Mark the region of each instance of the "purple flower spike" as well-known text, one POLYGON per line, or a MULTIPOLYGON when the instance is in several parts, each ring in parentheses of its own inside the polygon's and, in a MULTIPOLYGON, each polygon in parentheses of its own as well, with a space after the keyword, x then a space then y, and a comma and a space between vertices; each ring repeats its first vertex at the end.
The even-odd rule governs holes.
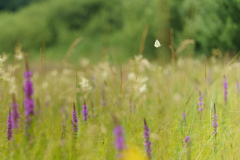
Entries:
POLYGON ((12 128, 15 129, 13 128, 18 128, 19 126, 19 122, 18 121, 20 116, 19 115, 18 108, 18 104, 17 104, 15 99, 15 95, 13 93, 13 97, 12 110, 12 114, 11 112, 12 116, 12 128))
POLYGON ((217 121, 217 117, 215 103, 214 104, 214 115, 212 116, 213 120, 212 125, 214 128, 214 130, 213 135, 214 133, 216 137, 218 124, 217 121))
POLYGON ((123 130, 121 126, 119 125, 117 125, 114 129, 113 134, 114 132, 115 138, 115 146, 118 151, 120 151, 124 150, 126 146, 125 143, 123 132, 123 130))
POLYGON ((35 113, 34 110, 35 106, 34 103, 34 99, 32 97, 34 91, 33 88, 33 83, 31 82, 32 72, 29 71, 28 61, 27 60, 27 56, 26 59, 26 72, 24 74, 25 79, 26 79, 24 87, 25 98, 24 105, 25 109, 26 121, 25 131, 26 135, 30 136, 29 135, 29 130, 31 126, 32 121, 32 117, 35 113))
POLYGON ((198 105, 198 111, 200 112, 204 110, 204 108, 202 108, 203 104, 203 97, 200 92, 200 95, 198 105))
POLYGON ((184 121, 186 121, 186 115, 185 110, 182 114, 183 120, 184 121))
POLYGON ((73 105, 72 118, 72 125, 73 133, 76 134, 78 130, 78 126, 77 122, 78 124, 77 114, 75 106, 75 104, 73 101, 73 105))
POLYGON ((83 119, 85 123, 87 121, 88 113, 87 106, 85 101, 84 99, 83 110, 82 108, 83 119))
POLYGON ((10 141, 12 137, 12 123, 11 110, 9 110, 9 114, 7 122, 8 122, 7 125, 7 140, 10 141))
POLYGON ((33 83, 32 83, 30 78, 32 75, 33 74, 29 71, 27 71, 24 74, 25 79, 26 77, 25 87, 24 85, 25 101, 25 114, 27 117, 33 115, 34 115, 34 100, 32 99, 33 89, 33 83))
POLYGON ((145 140, 144 141, 145 145, 144 145, 146 149, 146 152, 150 160, 152 156, 151 153, 151 149, 152 151, 151 147, 150 136, 149 138, 150 134, 150 129, 149 129, 145 119, 144 117, 144 138, 145 140))
POLYGON ((225 106, 227 104, 227 100, 228 92, 227 90, 228 86, 226 76, 224 75, 223 85, 224 91, 224 96, 225 106))
POLYGON ((188 143, 190 139, 190 136, 186 136, 188 137, 185 137, 185 143, 188 143))

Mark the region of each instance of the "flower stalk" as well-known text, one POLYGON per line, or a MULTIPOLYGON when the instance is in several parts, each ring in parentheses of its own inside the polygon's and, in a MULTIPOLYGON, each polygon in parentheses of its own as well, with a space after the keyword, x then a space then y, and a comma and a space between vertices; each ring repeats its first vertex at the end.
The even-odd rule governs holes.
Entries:
POLYGON ((215 139, 217 135, 217 131, 218 125, 217 120, 216 107, 214 102, 214 115, 212 116, 213 120, 212 125, 214 127, 214 131, 213 134, 215 135, 215 139))
POLYGON ((11 115, 12 117, 11 113, 11 109, 10 108, 8 117, 7 122, 7 140, 10 141, 12 137, 12 119, 11 115))
POLYGON ((18 109, 19 107, 17 103, 15 98, 15 94, 12 94, 12 100, 13 98, 12 107, 12 114, 11 112, 12 116, 12 126, 13 130, 14 128, 18 128, 19 126, 19 117, 20 117, 18 109))
POLYGON ((72 124, 73 136, 74 134, 76 139, 76 135, 78 131, 78 122, 76 109, 75 104, 73 101, 73 105, 72 118, 72 124))
POLYGON ((146 120, 144 117, 144 137, 145 141, 144 139, 145 146, 144 144, 145 148, 145 150, 149 159, 153 158, 152 157, 151 151, 152 151, 151 147, 150 136, 150 130, 146 122, 146 120))

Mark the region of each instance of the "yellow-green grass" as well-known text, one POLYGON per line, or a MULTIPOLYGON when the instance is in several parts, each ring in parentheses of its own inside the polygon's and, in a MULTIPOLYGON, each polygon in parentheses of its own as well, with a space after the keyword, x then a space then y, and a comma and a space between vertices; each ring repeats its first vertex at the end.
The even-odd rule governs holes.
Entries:
POLYGON ((124 129, 124 134, 127 146, 139 148, 144 154, 144 126, 143 119, 146 118, 150 130, 150 139, 152 143, 152 151, 153 159, 195 159, 238 159, 240 147, 239 129, 240 115, 239 98, 236 91, 236 81, 238 77, 240 63, 234 61, 230 64, 212 57, 207 60, 205 78, 205 59, 178 59, 175 65, 162 66, 158 64, 150 63, 145 59, 136 58, 128 61, 120 67, 107 62, 101 62, 84 66, 74 66, 66 62, 62 62, 58 65, 54 65, 49 62, 43 62, 43 76, 41 82, 40 63, 30 63, 30 68, 33 73, 34 95, 35 102, 40 101, 40 107, 35 103, 36 114, 32 125, 33 129, 31 138, 28 142, 24 133, 25 122, 24 109, 24 96, 23 89, 24 81, 23 74, 25 70, 23 60, 17 61, 13 65, 18 67, 11 76, 12 69, 6 64, 1 64, 3 70, 1 74, 3 78, 0 82, 0 115, 1 132, 0 141, 0 159, 44 159, 48 160, 55 159, 86 159, 93 160, 116 159, 117 152, 114 146, 113 124, 112 115, 114 114, 124 129), (21 116, 19 129, 13 130, 13 137, 11 141, 6 140, 8 111, 11 106, 11 101, 10 89, 15 92, 21 116), (73 101, 77 103, 78 123, 79 128, 76 140, 72 135, 72 117, 73 101), (215 130, 212 126, 213 104, 216 103, 216 109, 218 117, 218 132, 216 137, 212 134, 215 130), (87 123, 83 123, 82 109, 83 99, 86 99, 89 111, 87 123), (223 83, 223 75, 226 75, 228 84, 228 100, 227 105, 224 104, 223 83), (198 109, 199 92, 203 94, 204 109, 200 116, 198 109), (89 81, 89 88, 83 88, 79 84, 85 76, 89 81), (66 124, 66 132, 64 138, 61 142, 62 122, 66 124), (101 106, 102 91, 104 89, 106 106, 101 106), (190 135, 190 143, 185 145, 184 138, 190 135), (181 114, 186 111, 186 121, 184 122, 181 114), (66 117, 63 110, 64 103, 66 107, 66 117), (76 86, 76 67, 77 69, 77 89, 76 86), (145 83, 146 90, 142 88, 145 83), (90 102, 93 101, 93 108, 90 102))

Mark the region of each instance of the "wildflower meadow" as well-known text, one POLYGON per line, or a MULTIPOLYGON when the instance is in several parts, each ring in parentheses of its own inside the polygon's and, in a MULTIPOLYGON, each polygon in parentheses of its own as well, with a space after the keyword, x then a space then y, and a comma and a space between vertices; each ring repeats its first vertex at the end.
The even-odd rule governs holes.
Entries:
POLYGON ((82 58, 76 66, 65 59, 58 63, 50 63, 42 54, 38 60, 29 60, 29 55, 22 52, 17 52, 12 58, 5 54, 1 55, 0 64, 1 68, 0 73, 1 78, 0 85, 1 90, 0 97, 1 116, 0 159, 27 159, 36 160, 44 159, 48 160, 55 159, 112 160, 116 159, 129 160, 192 159, 238 159, 240 155, 239 148, 240 121, 239 94, 239 86, 238 82, 240 65, 238 55, 232 58, 213 56, 209 57, 187 58, 178 57, 173 63, 165 65, 155 62, 150 62, 140 54, 119 65, 106 60, 93 63, 89 60, 82 58))

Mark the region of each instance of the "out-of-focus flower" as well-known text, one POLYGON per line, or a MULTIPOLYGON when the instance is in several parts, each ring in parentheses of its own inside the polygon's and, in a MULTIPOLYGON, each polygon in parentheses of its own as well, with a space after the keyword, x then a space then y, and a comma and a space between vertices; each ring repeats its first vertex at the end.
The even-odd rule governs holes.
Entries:
POLYGON ((95 73, 94 75, 98 77, 99 80, 105 80, 108 76, 110 73, 114 73, 114 69, 112 67, 111 68, 107 62, 103 62, 105 63, 100 63, 96 66, 95 66, 94 70, 96 71, 94 71, 95 73))
POLYGON ((148 159, 138 148, 134 147, 129 147, 128 149, 124 150, 119 154, 117 158, 120 160, 148 160, 148 159))
POLYGON ((15 56, 17 60, 22 60, 23 58, 23 54, 16 54, 15 56))
POLYGON ((9 87, 9 92, 10 94, 17 93, 17 86, 15 81, 15 77, 12 77, 10 80, 11 83, 9 87))
POLYGON ((217 117, 215 103, 214 104, 214 115, 212 116, 213 120, 212 125, 214 128, 214 130, 213 135, 214 133, 216 137, 218 124, 217 121, 217 117))
POLYGON ((186 115, 185 110, 182 114, 183 120, 184 121, 186 121, 186 115))
POLYGON ((18 60, 24 59, 23 58, 24 53, 22 51, 22 46, 21 45, 17 45, 15 48, 15 58, 18 60))
POLYGON ((115 138, 115 146, 118 151, 122 151, 122 150, 126 149, 126 146, 124 138, 123 131, 122 127, 119 125, 117 125, 114 129, 113 134, 114 132, 115 138))
POLYGON ((139 89, 140 94, 141 93, 145 93, 147 90, 147 85, 146 84, 142 84, 144 85, 140 88, 139 89))
POLYGON ((145 119, 144 117, 144 138, 145 140, 144 141, 145 145, 144 145, 146 149, 146 152, 150 160, 152 158, 152 154, 151 153, 152 149, 151 149, 150 134, 150 129, 149 129, 145 119))
POLYGON ((200 92, 200 95, 198 105, 198 110, 199 112, 205 110, 202 108, 203 104, 203 97, 200 92))
POLYGON ((185 137, 185 141, 184 139, 185 143, 189 143, 190 139, 190 136, 185 137))
POLYGON ((83 110, 82 108, 83 119, 85 123, 87 120, 88 115, 88 111, 87 106, 85 101, 84 99, 83 110))
POLYGON ((12 137, 12 123, 11 110, 9 110, 9 113, 7 123, 8 121, 7 126, 7 140, 10 141, 12 137))
POLYGON ((81 80, 82 81, 78 84, 81 86, 81 90, 84 91, 88 91, 92 89, 92 88, 89 83, 89 80, 84 77, 82 77, 81 80))
POLYGON ((4 62, 8 59, 8 55, 6 53, 2 53, 4 54, 0 55, 0 64, 4 62))
POLYGON ((128 79, 132 84, 133 88, 135 92, 144 93, 147 91, 147 82, 149 79, 148 77, 144 77, 140 76, 138 78, 135 74, 135 73, 132 72, 128 74, 128 79))
POLYGON ((140 63, 143 57, 142 55, 137 55, 136 57, 135 55, 135 59, 136 63, 140 63))
POLYGON ((29 135, 29 129, 31 129, 32 120, 32 116, 35 114, 34 110, 35 106, 34 104, 34 100, 32 96, 34 91, 33 88, 33 84, 31 80, 32 74, 32 73, 29 69, 28 63, 26 58, 26 73, 25 71, 24 76, 25 80, 26 78, 24 87, 25 99, 24 104, 25 110, 26 120, 25 133, 28 137, 29 135))
POLYGON ((13 93, 12 98, 13 96, 12 109, 12 128, 15 129, 13 128, 18 128, 19 124, 19 117, 20 117, 18 109, 18 105, 15 98, 15 96, 13 93))
POLYGON ((76 135, 78 130, 78 123, 77 114, 75 106, 75 104, 73 101, 73 105, 72 118, 72 126, 73 134, 76 135))
POLYGON ((131 81, 135 81, 136 79, 136 77, 135 73, 132 72, 128 74, 128 80, 131 81))
POLYGON ((34 115, 34 100, 32 99, 32 95, 34 91, 33 88, 33 83, 31 81, 32 72, 28 71, 27 70, 24 74, 25 79, 26 77, 25 87, 24 85, 25 101, 25 114, 27 117, 33 115, 34 115))
POLYGON ((135 64, 137 68, 136 67, 137 71, 143 72, 145 69, 145 68, 150 69, 152 69, 152 66, 150 62, 145 58, 144 59, 142 55, 139 55, 135 56, 135 63, 137 64, 135 64))

